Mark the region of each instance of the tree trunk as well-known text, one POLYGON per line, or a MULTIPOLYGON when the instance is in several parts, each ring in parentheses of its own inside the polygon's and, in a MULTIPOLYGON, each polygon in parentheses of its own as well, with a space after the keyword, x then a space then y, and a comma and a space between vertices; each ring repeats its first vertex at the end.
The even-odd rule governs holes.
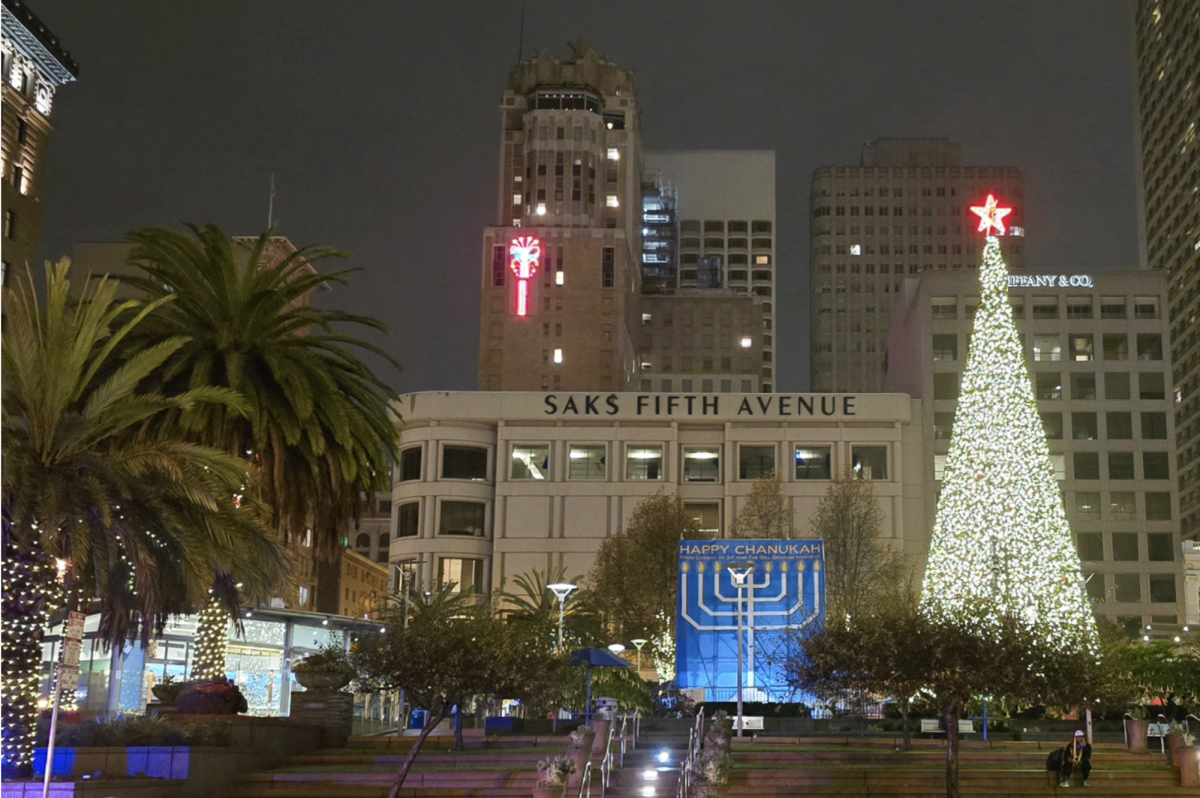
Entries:
POLYGON ((944 707, 943 716, 947 739, 946 764, 946 798, 961 798, 959 783, 959 746, 958 731, 959 707, 956 702, 950 702, 944 707))
POLYGON ((34 738, 38 718, 37 699, 40 693, 41 643, 46 620, 47 598, 52 595, 55 570, 52 562, 37 542, 29 546, 19 545, 13 538, 6 511, 3 526, 3 553, 2 608, 0 626, 4 663, 2 679, 2 745, 4 778, 32 778, 34 738))
POLYGON ((903 750, 907 751, 911 750, 912 744, 911 739, 910 712, 909 701, 906 697, 902 704, 903 743, 902 744, 903 750))
POLYGON ((443 704, 435 718, 427 719, 427 723, 421 732, 401 767, 396 780, 388 794, 388 798, 397 798, 415 759, 429 734, 448 715, 448 704, 443 704))
POLYGON ((314 550, 314 565, 316 581, 315 610, 320 613, 331 614, 341 614, 341 547, 333 557, 329 558, 319 550, 314 550))
POLYGON ((460 751, 464 749, 462 723, 461 706, 461 702, 455 705, 454 714, 454 724, 455 750, 460 751))

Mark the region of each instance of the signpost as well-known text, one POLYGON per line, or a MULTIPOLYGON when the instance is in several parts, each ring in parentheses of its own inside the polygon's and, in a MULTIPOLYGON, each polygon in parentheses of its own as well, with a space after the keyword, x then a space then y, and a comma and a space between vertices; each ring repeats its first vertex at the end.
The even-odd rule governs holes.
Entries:
POLYGON ((56 729, 62 690, 77 690, 79 678, 79 666, 86 616, 77 612, 70 612, 64 625, 63 652, 56 679, 51 716, 51 722, 45 763, 44 767, 43 798, 48 798, 55 750, 56 729))

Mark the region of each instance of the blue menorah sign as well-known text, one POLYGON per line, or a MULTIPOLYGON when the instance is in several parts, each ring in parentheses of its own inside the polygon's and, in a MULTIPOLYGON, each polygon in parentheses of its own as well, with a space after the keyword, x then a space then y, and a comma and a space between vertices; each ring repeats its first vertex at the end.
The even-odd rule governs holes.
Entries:
POLYGON ((823 549, 821 540, 707 540, 681 542, 679 562, 676 674, 679 689, 704 689, 706 701, 732 701, 736 699, 739 616, 742 630, 743 658, 743 699, 749 701, 789 701, 793 691, 787 686, 783 663, 797 651, 796 635, 824 619, 823 549))

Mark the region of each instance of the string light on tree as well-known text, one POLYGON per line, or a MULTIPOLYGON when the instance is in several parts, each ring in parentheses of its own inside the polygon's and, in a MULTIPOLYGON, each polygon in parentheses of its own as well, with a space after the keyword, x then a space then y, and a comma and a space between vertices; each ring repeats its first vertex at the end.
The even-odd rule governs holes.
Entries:
POLYGON ((214 593, 210 593, 209 600, 198 616, 195 637, 196 654, 193 669, 193 678, 202 679, 212 679, 226 676, 226 666, 228 614, 214 593))
POLYGON ((995 617, 1014 616, 1026 620, 1041 641, 1063 651, 1099 651, 1094 618, 1082 584, 1078 560, 1007 294, 1007 271, 996 235, 1004 232, 1003 218, 1012 212, 989 194, 983 205, 970 207, 980 218, 979 230, 987 236, 980 269, 981 295, 967 357, 935 521, 921 601, 922 608, 934 619, 949 620, 960 617, 966 608, 980 604, 990 608, 995 617))

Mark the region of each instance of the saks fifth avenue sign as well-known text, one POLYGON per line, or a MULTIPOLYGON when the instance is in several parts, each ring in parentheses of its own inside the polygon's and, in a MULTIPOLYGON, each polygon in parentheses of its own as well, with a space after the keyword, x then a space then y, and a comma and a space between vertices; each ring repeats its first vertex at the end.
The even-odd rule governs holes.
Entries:
POLYGON ((1065 275, 1047 274, 1037 275, 1017 274, 1009 274, 1008 279, 1008 288, 1095 288, 1092 275, 1082 274, 1065 275))
POLYGON ((857 416, 857 395, 831 394, 659 394, 655 393, 563 394, 550 393, 543 396, 544 415, 559 417, 596 416, 600 417, 707 418, 851 418, 857 416))

